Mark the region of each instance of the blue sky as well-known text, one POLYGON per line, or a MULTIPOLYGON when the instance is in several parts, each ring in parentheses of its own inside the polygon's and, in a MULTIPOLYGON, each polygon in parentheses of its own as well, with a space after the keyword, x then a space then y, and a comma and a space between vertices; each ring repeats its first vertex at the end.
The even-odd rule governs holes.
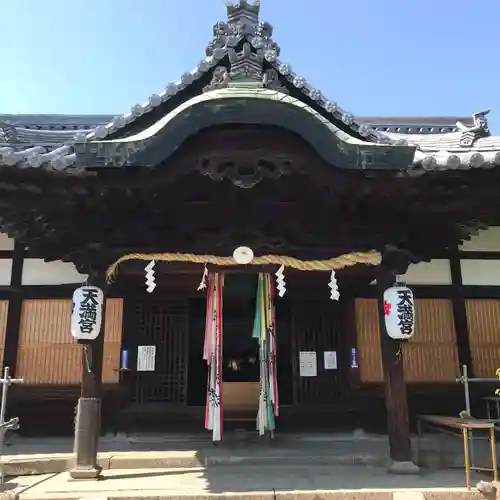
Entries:
MULTIPOLYGON (((275 26, 274 38, 281 47, 281 58, 320 89, 325 95, 356 115, 466 115, 492 107, 490 122, 493 132, 500 133, 500 0, 378 0, 307 0, 262 0, 261 18, 275 26)), ((204 56, 204 49, 211 36, 213 23, 226 17, 223 0, 13 0, 2 2, 2 68, 0 82, 0 113, 43 113, 120 114, 128 111, 133 104, 147 100, 148 96, 162 90, 169 81, 176 80, 184 71, 192 69, 204 56)))

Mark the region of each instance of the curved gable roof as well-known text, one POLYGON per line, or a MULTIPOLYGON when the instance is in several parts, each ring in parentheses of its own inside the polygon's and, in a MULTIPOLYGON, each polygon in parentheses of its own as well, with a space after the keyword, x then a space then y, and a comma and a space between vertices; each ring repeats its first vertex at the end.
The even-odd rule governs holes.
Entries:
POLYGON ((302 137, 312 146, 325 161, 340 168, 355 169, 391 169, 398 170, 412 162, 415 148, 411 146, 395 146, 371 143, 349 135, 306 104, 291 96, 269 89, 252 89, 228 87, 224 89, 214 90, 195 97, 179 106, 149 127, 129 137, 75 144, 78 164, 85 165, 122 167, 127 166, 156 166, 170 156, 190 137, 202 130, 215 125, 236 124, 253 124, 274 125, 293 132, 302 137))

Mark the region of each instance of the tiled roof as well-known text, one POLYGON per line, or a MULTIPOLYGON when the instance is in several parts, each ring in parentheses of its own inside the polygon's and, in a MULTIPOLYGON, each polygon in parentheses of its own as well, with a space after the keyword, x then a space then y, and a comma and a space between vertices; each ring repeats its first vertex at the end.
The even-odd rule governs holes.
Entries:
POLYGON ((17 127, 34 129, 69 130, 92 129, 101 124, 109 122, 114 117, 111 115, 81 115, 59 114, 0 114, 0 122, 7 123, 17 127))
MULTIPOLYGON (((49 141, 59 142, 57 131, 62 131, 63 142, 69 135, 72 139, 76 132, 90 131, 113 120, 114 115, 71 115, 49 114, 0 114, 0 129, 3 124, 8 124, 17 129, 26 129, 32 131, 55 131, 52 135, 45 137, 49 141)), ((433 134, 458 131, 456 124, 458 120, 470 126, 474 125, 471 117, 441 117, 435 116, 407 117, 403 116, 381 117, 360 116, 356 118, 358 122, 366 125, 370 128, 384 132, 390 132, 408 134, 433 134)), ((31 135, 29 140, 44 142, 35 135, 31 135)))
POLYGON ((114 139, 132 123, 156 109, 169 103, 173 96, 179 96, 201 78, 212 75, 211 83, 202 91, 206 92, 227 87, 228 83, 244 85, 249 81, 285 94, 292 92, 310 108, 361 143, 379 143, 396 147, 409 144, 415 147, 413 166, 427 170, 481 167, 488 167, 500 164, 500 138, 489 137, 486 112, 474 114, 473 119, 446 117, 361 117, 357 119, 323 94, 319 89, 312 87, 306 79, 292 71, 291 65, 279 60, 280 50, 272 38, 273 29, 270 24, 259 20, 260 1, 241 0, 237 5, 227 5, 227 21, 214 25, 214 38, 207 48, 207 56, 192 71, 184 73, 178 82, 168 84, 162 92, 152 95, 146 103, 133 105, 129 113, 113 118, 106 115, 81 116, 65 115, 0 115, 0 165, 14 166, 18 165, 36 167, 45 166, 56 169, 64 169, 74 166, 76 159, 74 145, 83 143, 104 141, 112 134, 114 139))
POLYGON ((456 123, 461 122, 469 126, 473 126, 473 119, 470 117, 449 117, 427 116, 414 117, 400 116, 394 117, 357 117, 357 121, 368 125, 370 128, 383 133, 388 132, 404 134, 433 134, 454 132, 458 131, 456 123))

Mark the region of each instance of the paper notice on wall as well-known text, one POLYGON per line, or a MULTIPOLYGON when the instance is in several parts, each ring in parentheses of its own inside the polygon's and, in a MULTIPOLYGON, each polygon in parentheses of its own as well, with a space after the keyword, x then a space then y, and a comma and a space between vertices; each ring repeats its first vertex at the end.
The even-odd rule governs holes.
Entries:
POLYGON ((150 345, 148 346, 138 346, 137 361, 137 371, 155 371, 155 370, 156 345, 150 345))
POLYGON ((336 370, 337 368, 337 355, 336 351, 325 351, 324 354, 324 366, 325 370, 336 370))
POLYGON ((317 377, 317 357, 315 351, 303 351, 299 353, 299 371, 301 377, 317 377))

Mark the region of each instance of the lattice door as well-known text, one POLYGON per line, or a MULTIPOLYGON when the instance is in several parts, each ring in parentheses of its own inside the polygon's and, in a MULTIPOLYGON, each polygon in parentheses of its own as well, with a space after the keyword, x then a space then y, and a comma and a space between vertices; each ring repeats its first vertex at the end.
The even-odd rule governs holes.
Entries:
POLYGON ((346 375, 345 356, 345 348, 341 333, 341 327, 343 318, 342 311, 338 304, 330 301, 326 302, 309 300, 294 302, 292 310, 293 325, 292 332, 294 367, 294 404, 334 404, 341 396, 341 390, 344 385, 346 375), (301 351, 315 351, 317 358, 317 377, 300 377, 299 355, 301 351), (325 370, 324 363, 324 351, 337 351, 337 370, 325 370))
POLYGON ((133 331, 135 350, 135 360, 137 355, 137 346, 144 345, 156 345, 156 360, 154 372, 135 372, 135 382, 134 401, 139 404, 154 403, 173 403, 178 404, 186 402, 187 377, 188 315, 187 301, 160 300, 142 300, 135 303, 133 316, 134 326, 133 331))

